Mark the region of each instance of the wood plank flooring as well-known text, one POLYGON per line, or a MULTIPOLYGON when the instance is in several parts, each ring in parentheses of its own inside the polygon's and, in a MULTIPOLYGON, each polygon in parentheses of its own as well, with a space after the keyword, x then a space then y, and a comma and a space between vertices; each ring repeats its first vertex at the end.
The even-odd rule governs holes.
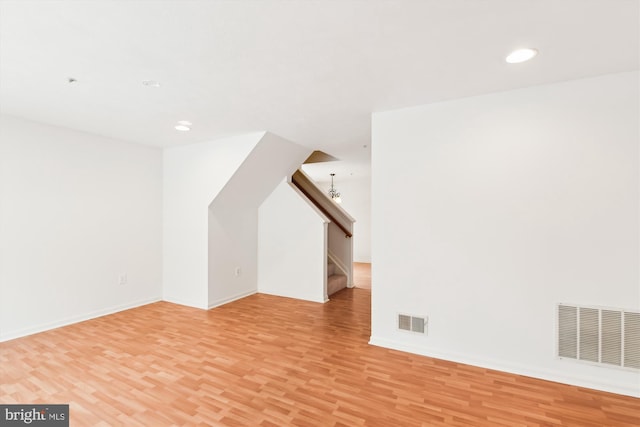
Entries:
POLYGON ((371 289, 371 263, 359 263, 353 262, 354 276, 354 283, 355 287, 363 289, 371 289))
POLYGON ((370 291, 356 288, 339 291, 327 305, 257 294, 209 311, 204 311, 162 302, 0 344, 0 403, 70 403, 71 426, 364 426, 640 426, 640 400, 403 353, 369 345, 370 291))

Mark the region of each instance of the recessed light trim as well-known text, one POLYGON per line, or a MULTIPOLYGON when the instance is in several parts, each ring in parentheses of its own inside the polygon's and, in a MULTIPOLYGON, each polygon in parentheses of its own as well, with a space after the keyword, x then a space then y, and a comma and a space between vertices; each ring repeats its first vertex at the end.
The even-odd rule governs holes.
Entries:
POLYGON ((177 122, 180 125, 188 126, 192 126, 192 122, 185 120, 181 120, 177 122))
POLYGON ((153 80, 143 80, 142 83, 145 86, 152 87, 156 87, 156 88, 161 86, 160 82, 153 80))
POLYGON ((506 58, 506 62, 513 64, 525 62, 535 57, 540 52, 534 48, 523 48, 515 50, 509 54, 506 58))
POLYGON ((191 129, 191 128, 185 125, 176 125, 175 128, 176 130, 181 131, 190 131, 191 129))

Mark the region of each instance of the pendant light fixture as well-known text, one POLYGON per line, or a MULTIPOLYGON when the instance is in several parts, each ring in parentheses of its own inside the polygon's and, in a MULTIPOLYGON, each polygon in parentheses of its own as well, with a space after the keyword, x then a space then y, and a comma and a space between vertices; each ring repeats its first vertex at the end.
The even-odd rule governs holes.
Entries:
POLYGON ((331 199, 337 203, 340 204, 342 200, 341 199, 340 193, 335 189, 334 184, 334 179, 335 173, 330 173, 331 179, 331 188, 330 188, 328 193, 331 199))

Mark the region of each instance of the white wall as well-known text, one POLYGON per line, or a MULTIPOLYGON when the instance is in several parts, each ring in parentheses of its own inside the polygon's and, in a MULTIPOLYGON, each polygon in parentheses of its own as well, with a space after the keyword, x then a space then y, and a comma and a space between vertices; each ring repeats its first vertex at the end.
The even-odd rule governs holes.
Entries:
POLYGON ((258 292, 317 302, 326 302, 326 240, 328 220, 293 186, 284 180, 259 207, 258 262, 258 292))
POLYGON ((348 179, 340 182, 339 190, 341 194, 342 202, 341 206, 355 219, 353 237, 353 258, 354 262, 371 263, 371 177, 360 177, 360 178, 348 179))
POLYGON ((0 340, 10 339, 161 299, 161 279, 162 159, 160 150, 5 116, 0 116, 0 263, 0 340), (127 276, 127 284, 119 285, 120 274, 127 276))
POLYGON ((372 192, 373 212, 372 343, 452 360, 631 395, 640 396, 640 373, 593 366, 555 358, 555 307, 558 302, 640 309, 639 250, 639 74, 632 72, 506 92, 381 113, 373 114, 372 192), (428 336, 418 336, 396 330, 397 313, 429 315, 428 336))
POLYGON ((208 307, 214 307, 257 291, 258 275, 258 208, 285 176, 292 174, 310 153, 309 149, 293 143, 271 133, 265 133, 209 206, 209 232, 208 307))
POLYGON ((163 155, 163 298, 168 301, 206 309, 209 303, 208 290, 208 257, 209 227, 208 206, 221 190, 265 133, 260 132, 225 138, 209 142, 165 149, 163 155))

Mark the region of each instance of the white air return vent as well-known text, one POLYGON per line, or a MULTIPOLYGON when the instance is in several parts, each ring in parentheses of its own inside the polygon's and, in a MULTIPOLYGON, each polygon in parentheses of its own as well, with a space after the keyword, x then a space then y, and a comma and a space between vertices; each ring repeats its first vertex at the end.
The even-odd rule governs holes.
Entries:
POLYGON ((426 334, 427 330, 427 317, 421 317, 402 314, 398 314, 398 329, 408 331, 424 334, 426 334))
POLYGON ((595 362, 599 362, 600 341, 599 326, 599 310, 590 308, 579 308, 579 348, 578 352, 580 360, 585 360, 595 362))
POLYGON ((640 313, 632 312, 625 312, 624 319, 624 326, 623 330, 625 331, 623 344, 625 349, 623 358, 624 366, 633 368, 640 369, 640 313))
POLYGON ((558 308, 558 354, 560 357, 577 358, 577 347, 578 339, 577 334, 578 330, 577 325, 577 307, 560 305, 558 308))
POLYGON ((622 311, 605 310, 601 310, 601 332, 602 336, 601 343, 601 362, 607 364, 619 366, 622 358, 622 311))
POLYGON ((557 353, 559 357, 625 368, 640 369, 640 313, 621 309, 590 307, 560 304, 557 313, 557 353))

